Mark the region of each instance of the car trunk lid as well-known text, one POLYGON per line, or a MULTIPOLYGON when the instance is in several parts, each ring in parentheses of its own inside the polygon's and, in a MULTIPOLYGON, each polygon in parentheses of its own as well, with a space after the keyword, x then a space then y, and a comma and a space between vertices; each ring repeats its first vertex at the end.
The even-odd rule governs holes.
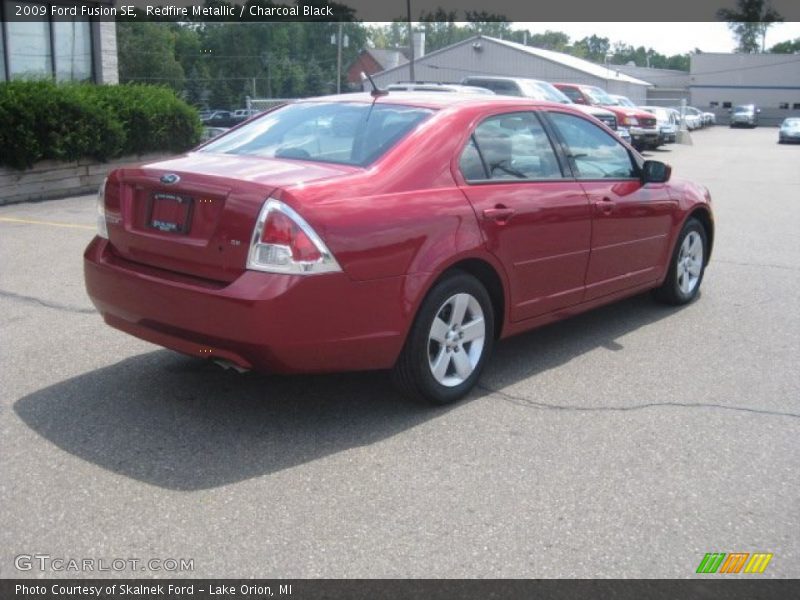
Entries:
POLYGON ((355 171, 354 167, 278 159, 271 159, 214 154, 195 153, 173 159, 119 169, 113 173, 106 188, 106 209, 109 237, 115 253, 122 258, 142 264, 215 281, 231 282, 244 271, 253 228, 262 203, 278 188, 342 176, 355 171))

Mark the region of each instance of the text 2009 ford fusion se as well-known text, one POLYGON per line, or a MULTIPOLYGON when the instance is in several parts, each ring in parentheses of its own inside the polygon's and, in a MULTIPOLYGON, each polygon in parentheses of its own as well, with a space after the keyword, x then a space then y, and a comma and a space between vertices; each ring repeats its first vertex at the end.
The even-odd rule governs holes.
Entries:
POLYGON ((476 95, 400 93, 385 95, 356 94, 300 101, 258 117, 184 156, 112 171, 99 197, 98 235, 85 251, 85 279, 89 296, 110 326, 188 355, 221 360, 243 368, 289 373, 392 368, 401 387, 412 397, 439 404, 457 400, 474 386, 497 340, 652 288, 659 300, 680 305, 696 298, 715 234, 709 194, 703 186, 670 180, 670 167, 643 158, 598 121, 563 104, 476 95))

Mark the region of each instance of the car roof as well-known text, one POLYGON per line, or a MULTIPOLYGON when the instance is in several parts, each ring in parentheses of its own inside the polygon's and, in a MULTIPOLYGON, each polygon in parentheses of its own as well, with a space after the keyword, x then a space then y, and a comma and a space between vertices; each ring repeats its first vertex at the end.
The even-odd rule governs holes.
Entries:
POLYGON ((430 91, 434 92, 438 91, 455 92, 491 95, 495 93, 491 90, 477 86, 461 85, 463 84, 429 82, 398 82, 387 85, 386 89, 390 91, 430 91))
POLYGON ((388 94, 374 98, 371 94, 366 92, 334 95, 309 98, 298 100, 297 103, 310 102, 350 102, 392 104, 440 109, 456 105, 491 106, 508 106, 521 105, 563 107, 567 105, 558 103, 543 101, 522 97, 482 94, 450 93, 415 91, 404 91, 397 93, 388 92, 388 94))

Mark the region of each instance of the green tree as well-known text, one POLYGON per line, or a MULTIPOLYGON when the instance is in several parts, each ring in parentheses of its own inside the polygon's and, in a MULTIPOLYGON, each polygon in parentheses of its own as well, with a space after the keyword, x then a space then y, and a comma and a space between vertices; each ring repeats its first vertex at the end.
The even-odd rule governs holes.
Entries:
POLYGON ((425 38, 426 52, 434 51, 448 46, 473 36, 474 32, 470 28, 458 25, 456 21, 457 15, 456 11, 448 12, 441 8, 439 8, 434 12, 425 13, 421 16, 419 29, 425 33, 425 38))
POLYGON ((120 82, 141 82, 168 85, 176 90, 183 90, 185 75, 183 67, 176 57, 176 36, 167 23, 141 22, 119 22, 117 26, 117 41, 120 82))
POLYGON ((571 46, 570 53, 576 56, 600 63, 604 63, 611 47, 609 39, 605 37, 601 37, 593 35, 577 41, 571 46))
POLYGON ((569 47, 570 37, 565 33, 557 31, 546 30, 544 33, 539 33, 533 34, 528 37, 528 45, 553 51, 564 52, 569 47))
POLYGON ((509 39, 511 30, 510 24, 505 17, 484 11, 471 11, 467 10, 465 14, 466 19, 473 34, 480 34, 492 37, 504 39, 509 39))
POLYGON ((793 40, 789 40, 782 42, 778 43, 770 48, 770 52, 774 53, 791 54, 796 53, 800 53, 800 38, 797 38, 793 40))
POLYGON ((782 16, 772 8, 768 0, 737 0, 737 10, 723 8, 718 10, 716 14, 718 19, 727 21, 729 29, 734 33, 738 43, 736 51, 743 53, 751 53, 764 52, 766 35, 767 31, 774 23, 783 21, 782 16))

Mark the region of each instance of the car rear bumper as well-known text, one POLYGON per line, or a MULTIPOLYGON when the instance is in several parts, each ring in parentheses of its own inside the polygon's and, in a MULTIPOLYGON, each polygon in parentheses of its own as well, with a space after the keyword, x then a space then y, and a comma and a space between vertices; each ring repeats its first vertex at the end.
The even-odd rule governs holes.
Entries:
POLYGON ((393 365, 402 347, 412 308, 404 296, 408 277, 402 276, 362 282, 353 281, 342 272, 307 276, 275 274, 246 271, 230 285, 194 279, 130 262, 115 256, 107 240, 95 237, 84 253, 84 272, 87 291, 92 301, 108 324, 137 337, 188 355, 229 361, 243 368, 285 373, 360 370, 388 368, 393 365))

